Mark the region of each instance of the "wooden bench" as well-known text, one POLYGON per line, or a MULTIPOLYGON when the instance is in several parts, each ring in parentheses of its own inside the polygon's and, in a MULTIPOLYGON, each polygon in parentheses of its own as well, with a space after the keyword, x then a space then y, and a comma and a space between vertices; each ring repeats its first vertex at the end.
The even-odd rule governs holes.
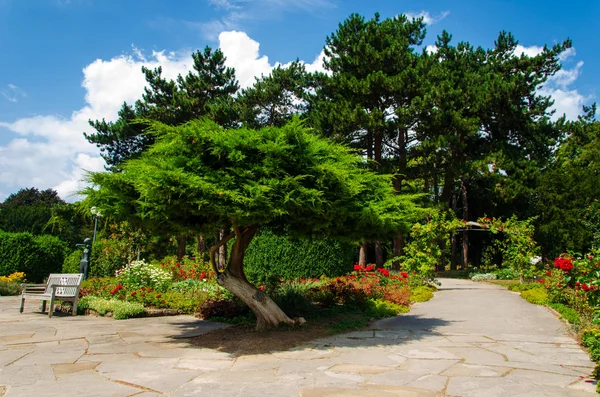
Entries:
POLYGON ((22 284, 23 289, 21 296, 20 310, 21 314, 23 311, 25 299, 31 299, 42 300, 42 312, 46 311, 46 301, 50 301, 48 316, 52 317, 54 306, 56 300, 72 302, 72 315, 75 316, 77 312, 77 305, 79 298, 79 291, 81 283, 83 279, 83 274, 50 274, 45 284, 22 284))

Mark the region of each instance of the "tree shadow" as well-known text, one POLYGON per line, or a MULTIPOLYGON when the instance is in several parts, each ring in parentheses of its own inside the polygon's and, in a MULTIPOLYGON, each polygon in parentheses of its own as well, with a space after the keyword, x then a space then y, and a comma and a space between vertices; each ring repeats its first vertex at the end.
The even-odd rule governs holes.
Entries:
POLYGON ((407 314, 377 321, 361 329, 349 332, 330 335, 331 327, 327 324, 319 321, 309 322, 302 327, 288 328, 259 332, 254 330, 254 326, 228 326, 223 324, 207 322, 180 324, 181 334, 172 336, 173 340, 178 343, 186 341, 191 348, 205 348, 227 353, 237 356, 264 354, 276 352, 295 351, 341 347, 367 347, 400 345, 425 338, 440 336, 435 329, 449 324, 449 321, 433 317, 422 317, 418 315, 407 314), (201 323, 209 323, 220 328, 211 330, 201 323))

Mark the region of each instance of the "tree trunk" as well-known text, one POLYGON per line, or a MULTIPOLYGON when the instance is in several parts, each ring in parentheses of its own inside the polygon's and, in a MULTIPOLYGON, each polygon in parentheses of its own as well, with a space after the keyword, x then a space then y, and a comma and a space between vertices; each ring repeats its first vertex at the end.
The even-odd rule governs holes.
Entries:
POLYGON ((198 237, 197 248, 198 254, 202 259, 204 256, 205 251, 206 253, 206 243, 205 239, 203 235, 199 235, 198 237))
MULTIPOLYGON (((227 262, 227 246, 228 245, 224 244, 219 247, 218 267, 221 272, 224 268, 225 269, 227 262)), ((226 234, 226 229, 222 228, 219 233, 218 240, 219 241, 223 240, 225 238, 226 234)))
POLYGON ((378 167, 381 167, 382 155, 382 138, 383 140, 382 134, 378 131, 374 133, 374 159, 377 164, 378 167))
POLYGON ((273 300, 269 298, 266 294, 249 283, 244 273, 243 264, 245 252, 258 229, 256 226, 251 226, 242 230, 235 228, 233 233, 223 238, 214 246, 210 248, 210 258, 211 264, 217 275, 217 283, 228 290, 247 304, 255 314, 257 319, 256 330, 263 330, 271 328, 275 328, 282 324, 297 325, 301 325, 306 321, 302 318, 296 319, 290 319, 277 305, 273 300), (214 259, 217 250, 235 236, 235 241, 231 250, 228 263, 224 271, 219 271, 214 259))
POLYGON ((187 237, 183 235, 178 235, 177 238, 178 247, 177 252, 177 257, 178 263, 182 261, 186 253, 187 237))
MULTIPOLYGON (((469 216, 468 209, 467 193, 467 189, 465 184, 463 178, 461 178, 461 190, 463 206, 463 219, 467 221, 469 216)), ((466 270, 468 267, 468 247, 469 243, 468 230, 465 229, 463 232, 463 270, 466 270)))
MULTIPOLYGON (((398 234, 393 240, 393 256, 395 257, 399 257, 403 255, 403 251, 404 239, 402 234, 398 234)), ((392 265, 392 269, 397 271, 401 270, 400 269, 401 264, 399 260, 395 260, 392 265)))
POLYGON ((456 234, 452 232, 451 241, 451 270, 456 270, 457 268, 457 261, 456 257, 457 251, 457 241, 456 234))
POLYGON ((375 263, 377 268, 382 268, 384 263, 382 247, 381 248, 381 243, 377 240, 375 243, 375 263))
POLYGON ((365 243, 361 245, 359 252, 359 260, 358 264, 362 266, 365 266, 367 263, 367 257, 368 243, 365 243))

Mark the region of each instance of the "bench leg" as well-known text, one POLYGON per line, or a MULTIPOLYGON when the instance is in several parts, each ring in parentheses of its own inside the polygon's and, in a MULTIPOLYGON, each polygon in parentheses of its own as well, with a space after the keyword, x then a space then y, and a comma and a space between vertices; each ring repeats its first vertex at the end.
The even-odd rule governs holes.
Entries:
POLYGON ((25 299, 23 295, 21 298, 19 313, 23 313, 25 299))
POLYGON ((72 315, 75 316, 77 315, 77 310, 78 298, 75 298, 73 302, 72 311, 72 315))
POLYGON ((51 297, 49 310, 48 314, 49 318, 51 318, 54 310, 54 293, 51 297))
POLYGON ((46 300, 42 300, 42 312, 43 314, 46 310, 46 300))

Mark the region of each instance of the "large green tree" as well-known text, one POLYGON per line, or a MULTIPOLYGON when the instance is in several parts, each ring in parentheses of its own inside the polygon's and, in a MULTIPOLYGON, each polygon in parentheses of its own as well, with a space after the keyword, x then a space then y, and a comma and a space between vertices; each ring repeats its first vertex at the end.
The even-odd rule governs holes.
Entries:
POLYGON ((88 200, 107 214, 122 219, 137 216, 149 222, 168 224, 212 233, 226 223, 234 231, 210 248, 211 262, 216 273, 218 283, 243 300, 256 314, 258 328, 275 327, 282 323, 293 323, 270 298, 247 281, 244 271, 244 254, 259 228, 264 225, 283 232, 337 236, 354 240, 379 238, 407 228, 418 216, 418 208, 409 197, 395 194, 390 176, 368 172, 364 158, 351 153, 349 148, 317 136, 296 120, 282 127, 267 127, 259 130, 245 129, 225 129, 206 119, 176 126, 153 123, 151 129, 156 142, 138 158, 124 163, 121 172, 94 173, 90 178, 95 188, 88 191, 88 200), (214 260, 216 250, 230 240, 234 240, 227 266, 223 270, 217 267, 214 260))

